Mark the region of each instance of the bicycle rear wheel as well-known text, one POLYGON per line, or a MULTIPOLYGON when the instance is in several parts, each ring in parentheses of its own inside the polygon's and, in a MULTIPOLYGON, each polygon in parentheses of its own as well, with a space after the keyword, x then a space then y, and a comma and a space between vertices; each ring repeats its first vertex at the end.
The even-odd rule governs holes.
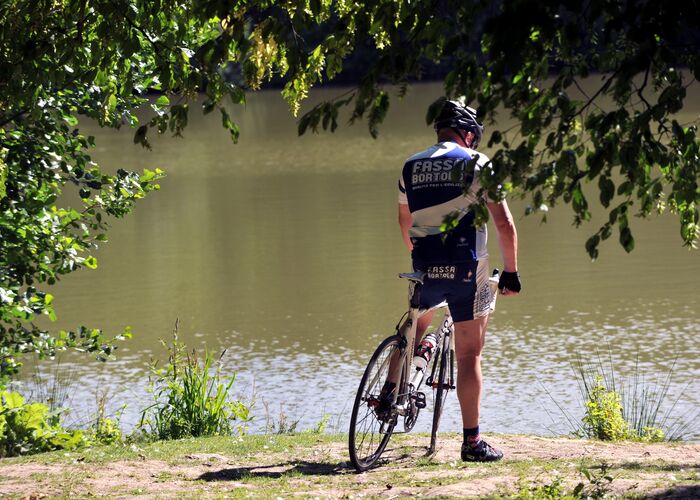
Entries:
MULTIPOLYGON (((392 434, 398 418, 395 406, 389 403, 397 398, 381 393, 389 379, 389 364, 394 358, 394 366, 401 361, 401 342, 399 336, 392 336, 383 341, 372 356, 361 380, 354 403, 350 421, 349 436, 349 453, 352 464, 360 472, 368 469, 375 464, 383 452, 392 434)), ((400 380, 395 383, 396 390, 402 386, 400 380)))
POLYGON ((440 353, 438 375, 437 381, 432 384, 437 386, 435 395, 430 447, 428 451, 429 455, 435 453, 439 425, 447 395, 452 386, 452 377, 453 355, 449 345, 449 341, 446 339, 445 343, 448 347, 443 346, 440 353))

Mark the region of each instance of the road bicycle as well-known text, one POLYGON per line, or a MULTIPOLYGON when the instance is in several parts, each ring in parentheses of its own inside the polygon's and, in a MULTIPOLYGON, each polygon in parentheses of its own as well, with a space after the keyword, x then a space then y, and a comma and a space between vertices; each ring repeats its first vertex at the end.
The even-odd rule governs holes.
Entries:
MULTIPOLYGON (((399 273, 399 277, 409 280, 409 308, 398 323, 395 334, 382 341, 372 356, 365 370, 356 395, 351 415, 349 433, 349 452, 352 465, 360 472, 367 470, 376 464, 394 433, 399 422, 403 417, 403 432, 410 432, 415 425, 419 412, 427 406, 425 390, 431 389, 433 393, 433 416, 428 456, 435 453, 439 425, 447 395, 455 386, 454 326, 446 301, 429 309, 419 309, 420 298, 425 272, 399 273), (417 320, 429 311, 444 308, 444 315, 437 332, 426 332, 424 339, 431 333, 436 336, 436 343, 429 363, 423 368, 414 368, 414 360, 417 320)), ((491 308, 495 306, 495 290, 498 280, 498 271, 495 269, 490 281, 492 301, 491 308)))

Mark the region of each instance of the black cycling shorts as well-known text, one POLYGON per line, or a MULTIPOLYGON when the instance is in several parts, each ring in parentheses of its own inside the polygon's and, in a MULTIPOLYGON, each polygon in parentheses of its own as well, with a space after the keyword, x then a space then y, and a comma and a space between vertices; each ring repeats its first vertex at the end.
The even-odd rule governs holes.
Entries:
POLYGON ((426 273, 421 293, 420 308, 430 308, 447 301, 453 320, 457 322, 471 320, 485 316, 492 312, 495 305, 495 295, 489 285, 490 274, 488 260, 483 260, 454 263, 424 263, 414 260, 414 269, 426 273))

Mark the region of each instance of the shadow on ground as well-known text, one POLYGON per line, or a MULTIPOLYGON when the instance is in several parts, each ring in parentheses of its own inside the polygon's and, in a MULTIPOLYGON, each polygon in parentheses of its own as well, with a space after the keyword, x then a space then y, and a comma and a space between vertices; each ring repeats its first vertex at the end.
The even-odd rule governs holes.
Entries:
MULTIPOLYGON (((357 473, 349 461, 335 462, 315 462, 303 461, 290 461, 276 464, 229 468, 204 473, 198 479, 206 481, 232 481, 258 477, 275 478, 296 474, 324 476, 357 473)), ((421 446, 403 446, 399 448, 390 448, 385 451, 384 455, 377 463, 375 467, 379 468, 390 463, 399 463, 412 460, 420 456, 425 456, 425 448, 421 446)))
MULTIPOLYGON (((656 463, 644 463, 633 461, 635 462, 626 462, 619 464, 614 464, 614 468, 619 468, 631 470, 642 470, 646 469, 658 471, 673 472, 677 472, 685 470, 700 469, 700 463, 692 464, 676 463, 678 464, 665 464, 661 465, 656 463)), ((700 496, 696 497, 700 499, 700 496)))
POLYGON ((206 481, 228 481, 259 477, 274 478, 278 478, 288 475, 296 474, 325 476, 330 475, 347 474, 355 471, 348 462, 333 463, 329 463, 302 461, 293 461, 291 462, 261 466, 240 467, 223 469, 202 474, 198 479, 206 481))
POLYGON ((672 488, 666 490, 657 494, 645 497, 645 498, 653 500, 687 500, 700 498, 700 485, 683 485, 672 488))

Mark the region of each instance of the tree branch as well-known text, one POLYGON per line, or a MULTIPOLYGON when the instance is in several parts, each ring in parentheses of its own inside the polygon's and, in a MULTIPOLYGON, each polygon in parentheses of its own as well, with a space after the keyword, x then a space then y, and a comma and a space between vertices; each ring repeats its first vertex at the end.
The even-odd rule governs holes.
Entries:
POLYGON ((572 118, 581 114, 592 104, 593 104, 596 98, 608 87, 610 83, 617 75, 620 71, 619 67, 603 84, 596 92, 592 97, 587 100, 589 101, 580 108, 572 117, 572 118))
POLYGON ((648 64, 646 68, 644 79, 644 80, 641 86, 637 90, 637 94, 643 103, 646 105, 647 109, 648 109, 652 108, 650 104, 643 95, 643 92, 647 85, 650 71, 650 64, 648 64))
POLYGON ((5 127, 5 125, 14 121, 20 117, 28 112, 27 110, 23 109, 8 117, 10 118, 5 118, 0 121, 0 128, 5 127))

